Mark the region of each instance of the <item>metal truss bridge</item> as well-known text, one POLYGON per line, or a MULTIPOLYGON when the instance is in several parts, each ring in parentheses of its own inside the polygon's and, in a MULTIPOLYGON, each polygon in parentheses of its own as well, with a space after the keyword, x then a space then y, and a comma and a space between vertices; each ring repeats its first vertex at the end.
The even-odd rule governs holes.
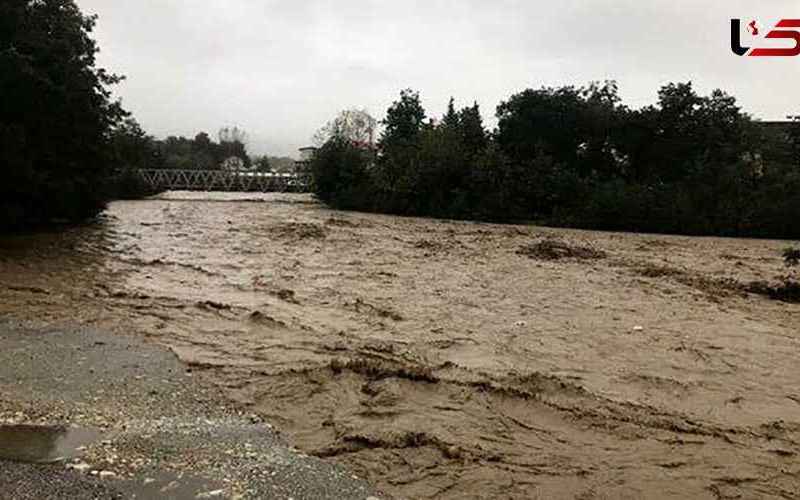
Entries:
POLYGON ((243 171, 209 170, 146 169, 138 170, 138 174, 148 187, 156 191, 174 190, 195 191, 255 192, 310 192, 310 180, 309 175, 281 173, 266 173, 243 171))

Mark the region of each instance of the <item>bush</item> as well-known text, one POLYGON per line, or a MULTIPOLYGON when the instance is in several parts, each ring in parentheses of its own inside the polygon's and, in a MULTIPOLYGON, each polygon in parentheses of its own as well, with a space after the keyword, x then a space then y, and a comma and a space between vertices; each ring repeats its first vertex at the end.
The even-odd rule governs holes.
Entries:
POLYGON ((797 266, 800 262, 800 249, 796 248, 788 248, 784 250, 783 255, 787 267, 797 266))

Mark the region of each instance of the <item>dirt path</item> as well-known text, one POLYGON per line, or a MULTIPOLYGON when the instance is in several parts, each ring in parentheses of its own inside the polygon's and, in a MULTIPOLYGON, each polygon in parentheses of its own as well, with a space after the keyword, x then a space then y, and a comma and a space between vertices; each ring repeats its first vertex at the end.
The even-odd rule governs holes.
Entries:
POLYGON ((401 498, 800 498, 800 314, 800 308, 744 292, 741 285, 756 280, 773 281, 783 272, 779 254, 785 242, 604 233, 414 219, 328 211, 302 197, 267 198, 250 201, 182 200, 193 196, 176 194, 165 200, 113 204, 102 227, 47 240, 31 237, 5 242, 0 279, 0 313, 55 321, 69 315, 84 323, 142 333, 172 349, 183 361, 215 381, 227 397, 250 408, 283 431, 300 450, 339 463, 401 498))

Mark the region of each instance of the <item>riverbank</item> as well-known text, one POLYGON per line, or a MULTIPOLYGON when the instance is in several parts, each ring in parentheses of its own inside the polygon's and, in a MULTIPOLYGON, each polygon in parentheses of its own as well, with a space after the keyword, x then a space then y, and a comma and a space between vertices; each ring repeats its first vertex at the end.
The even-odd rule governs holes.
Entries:
POLYGON ((785 241, 628 234, 408 218, 327 210, 306 196, 170 193, 152 200, 112 203, 102 224, 56 234, 22 236, 3 240, 0 255, 0 313, 8 318, 36 319, 48 326, 68 322, 84 327, 134 336, 170 349, 199 378, 211 382, 225 400, 269 422, 303 453, 343 466, 398 498, 700 498, 792 498, 800 488, 800 373, 796 368, 800 345, 800 307, 747 292, 751 281, 777 282, 786 271, 781 256, 785 241))
MULTIPOLYGON (((58 452, 64 460, 49 464, 29 464, 0 460, 0 496, 17 500, 120 498, 170 498, 179 500, 201 498, 319 498, 364 500, 374 492, 367 483, 338 468, 292 450, 280 434, 256 415, 245 413, 225 399, 217 389, 178 361, 168 350, 144 342, 142 338, 62 325, 32 328, 5 320, 0 326, 0 425, 43 425, 83 431, 83 437, 58 452)), ((16 449, 0 441, 1 454, 28 453, 28 460, 47 449, 39 436, 14 441, 16 449)))

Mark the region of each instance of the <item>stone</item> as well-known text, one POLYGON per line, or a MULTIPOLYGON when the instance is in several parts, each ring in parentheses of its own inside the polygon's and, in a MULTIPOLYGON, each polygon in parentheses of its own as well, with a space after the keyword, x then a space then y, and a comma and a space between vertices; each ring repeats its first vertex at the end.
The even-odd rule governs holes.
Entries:
POLYGON ((202 499, 215 498, 223 496, 224 492, 223 488, 218 490, 215 490, 198 494, 196 498, 198 499, 202 499))
POLYGON ((91 466, 88 464, 84 462, 76 462, 78 463, 68 464, 67 467, 69 469, 75 470, 79 472, 84 473, 90 470, 91 466))

